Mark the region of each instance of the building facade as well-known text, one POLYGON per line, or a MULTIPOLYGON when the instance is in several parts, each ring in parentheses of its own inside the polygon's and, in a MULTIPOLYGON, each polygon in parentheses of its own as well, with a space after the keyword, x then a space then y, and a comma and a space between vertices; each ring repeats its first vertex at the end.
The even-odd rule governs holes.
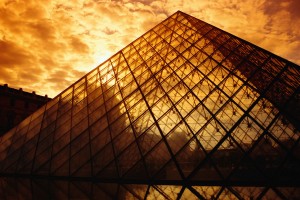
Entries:
POLYGON ((35 92, 30 93, 22 90, 22 88, 18 89, 11 88, 6 84, 0 86, 0 135, 5 133, 18 124, 27 117, 31 114, 50 100, 47 96, 42 96, 35 94, 35 92))

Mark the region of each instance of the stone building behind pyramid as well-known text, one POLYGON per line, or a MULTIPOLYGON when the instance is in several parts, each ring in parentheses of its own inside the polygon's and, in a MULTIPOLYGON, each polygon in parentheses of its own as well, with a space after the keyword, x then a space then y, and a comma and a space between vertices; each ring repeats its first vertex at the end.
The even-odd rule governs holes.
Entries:
POLYGON ((137 39, 65 90, 55 98, 0 138, 0 195, 1 199, 20 198, 89 199, 283 199, 297 199, 300 195, 300 147, 299 141, 300 119, 300 70, 299 66, 204 22, 179 11, 174 14, 137 39))

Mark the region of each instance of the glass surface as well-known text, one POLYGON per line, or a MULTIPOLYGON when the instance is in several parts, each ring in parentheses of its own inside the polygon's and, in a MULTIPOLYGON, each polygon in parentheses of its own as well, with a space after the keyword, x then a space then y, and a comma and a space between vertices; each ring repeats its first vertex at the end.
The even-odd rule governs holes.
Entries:
POLYGON ((0 138, 0 199, 26 198, 37 199, 45 197, 67 199, 79 198, 88 199, 268 199, 282 198, 291 199, 299 199, 300 157, 299 131, 300 117, 299 89, 300 85, 300 67, 288 61, 195 18, 179 11, 137 39, 72 85, 55 98, 0 138), (24 178, 8 178, 4 176, 20 176, 24 178))

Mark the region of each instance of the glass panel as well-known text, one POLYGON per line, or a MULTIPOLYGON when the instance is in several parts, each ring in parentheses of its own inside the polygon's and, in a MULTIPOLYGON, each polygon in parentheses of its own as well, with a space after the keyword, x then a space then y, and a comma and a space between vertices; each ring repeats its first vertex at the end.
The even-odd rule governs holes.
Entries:
POLYGON ((10 131, 0 138, 0 199, 69 199, 199 199, 300 199, 298 183, 300 171, 299 101, 300 71, 298 66, 204 22, 186 14, 178 11, 130 44, 73 84, 10 131), (152 184, 138 184, 139 182, 152 184), (202 183, 210 186, 201 186, 202 183), (22 176, 22 180, 16 177, 22 176))

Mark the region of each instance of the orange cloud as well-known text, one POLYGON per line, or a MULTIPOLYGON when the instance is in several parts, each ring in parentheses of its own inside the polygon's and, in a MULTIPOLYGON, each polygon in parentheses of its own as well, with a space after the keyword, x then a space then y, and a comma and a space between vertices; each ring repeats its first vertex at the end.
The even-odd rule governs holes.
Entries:
POLYGON ((300 64, 300 56, 298 52, 300 48, 300 30, 297 24, 300 24, 299 1, 295 0, 276 0, 272 1, 262 0, 255 1, 251 0, 217 0, 213 1, 205 0, 200 1, 196 0, 184 1, 178 0, 80 0, 64 1, 60 0, 46 1, 21 0, 17 1, 9 0, 0 3, 0 84, 8 83, 12 87, 21 87, 30 91, 34 90, 39 94, 53 97, 95 67, 171 14, 179 10, 183 11, 245 39, 294 62, 300 64))

